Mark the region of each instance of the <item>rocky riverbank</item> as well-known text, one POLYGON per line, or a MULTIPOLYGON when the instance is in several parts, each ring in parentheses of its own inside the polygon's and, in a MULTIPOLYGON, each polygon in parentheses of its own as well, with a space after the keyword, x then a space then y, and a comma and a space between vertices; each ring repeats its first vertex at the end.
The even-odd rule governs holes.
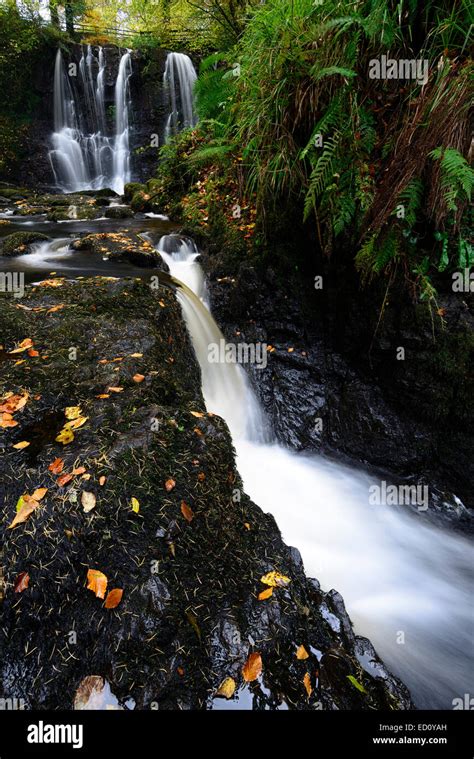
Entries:
POLYGON ((366 639, 355 636, 338 593, 322 593, 316 580, 307 580, 298 550, 285 546, 272 516, 264 514, 243 492, 227 427, 221 418, 206 413, 201 395, 199 372, 177 302, 170 290, 155 290, 141 280, 97 278, 69 281, 53 277, 34 287, 18 302, 8 294, 1 294, 2 411, 0 501, 3 554, 3 587, 1 644, 1 697, 23 699, 26 708, 72 708, 77 689, 88 692, 91 676, 103 678, 122 707, 143 709, 206 708, 218 702, 257 708, 338 709, 411 708, 407 690, 385 668, 366 639), (262 678, 252 679, 262 667, 262 678))

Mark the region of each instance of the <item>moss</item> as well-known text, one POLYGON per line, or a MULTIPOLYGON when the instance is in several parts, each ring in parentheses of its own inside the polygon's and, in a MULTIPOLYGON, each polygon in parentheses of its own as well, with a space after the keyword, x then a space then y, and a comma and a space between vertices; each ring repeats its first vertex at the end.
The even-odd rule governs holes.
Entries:
POLYGON ((133 182, 125 184, 123 196, 125 201, 130 201, 136 193, 141 192, 146 192, 146 185, 136 182, 133 182))
POLYGON ((31 246, 35 243, 45 241, 49 239, 46 235, 36 232, 16 232, 5 237, 1 243, 0 251, 2 255, 12 257, 27 254, 31 252, 31 246))

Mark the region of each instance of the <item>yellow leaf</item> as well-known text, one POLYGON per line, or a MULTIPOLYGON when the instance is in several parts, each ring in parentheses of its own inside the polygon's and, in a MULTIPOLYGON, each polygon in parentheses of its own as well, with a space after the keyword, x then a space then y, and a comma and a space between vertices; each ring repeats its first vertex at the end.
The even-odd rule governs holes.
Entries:
POLYGON ((195 417, 200 418, 204 417, 204 413, 199 412, 195 411, 191 411, 190 413, 195 417))
POLYGON ((273 595, 273 587, 269 587, 260 593, 258 597, 258 600, 265 600, 273 595))
POLYGON ((133 512, 139 514, 140 504, 137 498, 133 497, 131 499, 131 507, 133 512))
POLYGON ((292 581, 287 577, 276 571, 271 571, 265 575, 261 578, 261 582, 272 587, 284 587, 292 581))
POLYGON ((215 695, 224 697, 228 699, 232 698, 236 688, 236 684, 235 680, 231 677, 226 677, 221 683, 215 695))
POLYGON ((74 440, 74 433, 69 429, 67 429, 63 428, 57 436, 56 438, 56 442, 60 442, 64 445, 68 444, 74 440))
POLYGON ((312 695, 312 689, 310 675, 307 671, 303 679, 303 683, 305 687, 308 697, 308 698, 312 695))
POLYGON ((82 411, 80 406, 73 406, 69 407, 65 407, 65 415, 67 419, 72 420, 73 420, 81 416, 82 411))
POLYGON ((38 501, 42 500, 42 499, 47 492, 49 488, 37 488, 33 493, 31 497, 33 500, 38 501))
POLYGON ((81 427, 87 422, 89 417, 83 417, 81 416, 77 418, 72 420, 64 425, 64 429, 77 429, 81 427))
POLYGON ((14 449, 21 450, 29 446, 30 444, 30 442, 26 441, 22 441, 12 446, 14 449))
POLYGON ((296 655, 296 656, 298 660, 304 660, 310 657, 308 653, 303 645, 300 645, 297 650, 296 655))
POLYGON ((133 353, 128 355, 131 355, 129 356, 135 358, 139 358, 143 357, 143 354, 141 353, 133 353))

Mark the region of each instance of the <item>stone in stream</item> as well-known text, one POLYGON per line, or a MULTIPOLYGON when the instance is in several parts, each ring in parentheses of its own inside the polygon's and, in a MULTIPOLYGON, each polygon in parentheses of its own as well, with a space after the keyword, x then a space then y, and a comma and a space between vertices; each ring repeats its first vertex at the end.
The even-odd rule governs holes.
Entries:
POLYGON ((156 268, 163 271, 168 271, 168 266, 150 242, 144 239, 137 234, 123 230, 123 231, 90 234, 74 240, 71 244, 72 249, 78 251, 89 251, 99 254, 104 258, 113 261, 127 261, 141 267, 156 268))
POLYGON ((31 253, 34 245, 40 242, 46 241, 50 238, 43 234, 38 232, 26 232, 20 231, 8 235, 0 240, 0 255, 5 256, 12 257, 24 255, 31 253))
POLYGON ((284 545, 274 518, 248 499, 236 468, 232 441, 224 420, 206 412, 200 388, 200 373, 178 303, 170 290, 153 291, 144 281, 98 277, 71 283, 61 280, 27 289, 22 305, 43 311, 20 310, 11 296, 1 295, 0 328, 5 349, 12 350, 19 336, 29 336, 40 355, 3 363, 1 394, 21 389, 29 394, 25 407, 13 414, 19 425, 3 430, 0 439, 0 513, 5 591, 1 604, 0 667, 0 697, 23 698, 28 709, 71 709, 78 687, 104 679, 122 706, 132 697, 138 709, 210 708, 214 695, 225 678, 234 677, 237 697, 259 709, 274 709, 283 703, 296 710, 341 709, 411 709, 407 689, 387 671, 367 642, 355 635, 339 594, 324 592, 306 577, 299 552, 284 545), (42 435, 42 420, 53 414, 66 423, 64 409, 76 406, 87 419, 66 445, 56 441, 57 426, 42 435), (88 569, 99 570, 107 576, 108 590, 123 589, 122 601, 112 609, 86 587, 88 569), (19 496, 41 487, 49 489, 27 521, 9 530, 19 496), (257 598, 267 586, 260 578, 275 570, 291 580, 263 601, 257 598), (241 671, 251 652, 262 656, 261 678, 247 685, 241 671), (48 467, 58 456, 64 460, 63 474, 80 465, 86 469, 61 486, 48 467), (97 502, 91 513, 83 513, 81 492, 93 492, 97 502), (21 572, 29 572, 29 586, 18 596, 13 587, 21 572), (11 446, 24 439, 28 430, 30 446, 19 451, 11 446), (295 656, 299 646, 304 646, 307 658, 295 656), (138 513, 132 509, 131 499, 139 501, 138 513), (38 438, 34 459, 28 454, 38 438), (25 657, 25 650, 34 647, 34 656, 25 657), (75 348, 76 361, 70 359, 70 346, 75 348))

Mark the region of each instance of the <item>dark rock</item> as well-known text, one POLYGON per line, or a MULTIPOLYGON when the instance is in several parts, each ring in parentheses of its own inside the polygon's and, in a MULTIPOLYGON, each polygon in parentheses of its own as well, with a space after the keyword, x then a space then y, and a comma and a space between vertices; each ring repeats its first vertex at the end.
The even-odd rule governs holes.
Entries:
POLYGON ((0 253, 1 255, 10 257, 23 255, 31 253, 33 245, 39 242, 47 241, 49 239, 46 235, 36 232, 16 232, 7 236, 0 241, 0 253))
POLYGON ((112 219, 123 219, 133 217, 134 213, 129 207, 111 206, 106 209, 104 213, 105 217, 112 219))

